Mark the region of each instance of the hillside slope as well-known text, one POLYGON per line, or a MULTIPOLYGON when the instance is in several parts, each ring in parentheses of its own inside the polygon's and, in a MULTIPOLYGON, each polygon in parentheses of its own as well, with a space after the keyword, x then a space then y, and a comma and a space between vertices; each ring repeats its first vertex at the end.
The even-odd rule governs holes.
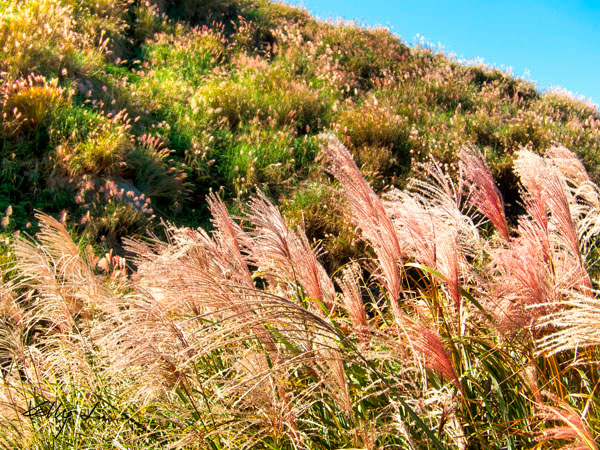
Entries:
POLYGON ((343 225, 339 208, 324 187, 329 181, 316 158, 320 145, 317 135, 330 129, 349 147, 366 177, 380 190, 389 185, 402 185, 414 164, 432 155, 446 163, 455 163, 457 151, 467 145, 482 148, 510 208, 516 207, 517 185, 510 158, 521 146, 540 152, 553 145, 564 145, 579 154, 594 180, 600 177, 599 111, 579 102, 556 94, 540 94, 530 84, 493 69, 461 65, 427 49, 408 47, 384 29, 365 29, 349 24, 319 23, 302 10, 261 0, 134 1, 6 0, 0 3, 1 139, 0 205, 5 231, 28 230, 34 209, 65 216, 69 227, 106 247, 118 246, 121 237, 154 229, 161 218, 180 224, 206 224, 206 194, 217 190, 231 206, 234 198, 244 199, 258 188, 277 201, 291 220, 303 221, 311 238, 324 239, 332 268, 352 254, 352 232, 343 225))

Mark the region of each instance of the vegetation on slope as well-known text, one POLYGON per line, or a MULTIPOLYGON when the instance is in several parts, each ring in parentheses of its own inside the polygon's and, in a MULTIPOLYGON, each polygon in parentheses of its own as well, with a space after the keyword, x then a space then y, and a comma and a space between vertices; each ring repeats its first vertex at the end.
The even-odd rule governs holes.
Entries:
POLYGON ((68 225, 91 242, 102 242, 106 248, 118 246, 122 237, 154 229, 161 218, 185 225, 207 225, 205 196, 214 189, 230 204, 235 198, 245 199, 259 188, 284 207, 284 214, 306 227, 309 237, 325 240, 328 268, 336 268, 353 254, 352 231, 345 228, 338 205, 322 186, 330 182, 316 159, 320 132, 331 129, 350 149, 364 173, 378 191, 390 185, 402 186, 413 165, 433 155, 443 163, 455 163, 458 150, 471 145, 482 148, 509 206, 511 217, 518 210, 516 181, 511 164, 513 152, 523 147, 540 152, 553 145, 564 145, 579 154, 594 180, 598 180, 599 113, 590 106, 555 94, 540 94, 528 83, 494 69, 460 65, 428 49, 408 47, 385 30, 318 22, 301 10, 261 0, 158 2, 114 0, 72 2, 65 0, 3 1, 0 5, 1 134, 0 211, 6 211, 7 232, 26 229, 36 209, 57 215, 65 210, 68 225))

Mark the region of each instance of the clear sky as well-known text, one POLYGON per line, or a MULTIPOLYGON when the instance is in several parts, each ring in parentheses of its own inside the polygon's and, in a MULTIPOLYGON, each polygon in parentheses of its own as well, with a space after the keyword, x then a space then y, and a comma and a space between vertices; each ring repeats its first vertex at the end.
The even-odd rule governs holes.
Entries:
POLYGON ((384 25, 409 44, 413 44, 417 34, 436 47, 440 45, 446 54, 455 54, 458 58, 468 59, 481 58, 486 64, 510 70, 513 74, 535 82, 540 90, 545 90, 550 86, 563 88, 577 96, 582 96, 596 104, 600 104, 600 0, 559 0, 536 1, 531 0, 479 1, 457 0, 453 1, 335 0, 289 0, 290 4, 302 6, 320 18, 339 18, 356 21, 364 25, 384 25))

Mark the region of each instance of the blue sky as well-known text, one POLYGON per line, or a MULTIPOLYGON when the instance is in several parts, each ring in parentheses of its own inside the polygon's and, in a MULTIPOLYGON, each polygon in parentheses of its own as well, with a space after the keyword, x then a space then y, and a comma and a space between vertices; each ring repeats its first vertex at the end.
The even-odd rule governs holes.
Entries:
POLYGON ((445 52, 465 59, 482 58, 486 64, 506 69, 511 68, 513 74, 536 82, 539 89, 544 90, 551 86, 563 88, 576 95, 591 99, 594 104, 600 104, 600 0, 542 1, 521 0, 489 1, 419 1, 367 0, 353 1, 331 0, 293 0, 288 3, 302 6, 321 18, 339 18, 356 21, 364 25, 384 25, 410 44, 414 43, 417 34, 436 47, 440 44, 445 52))

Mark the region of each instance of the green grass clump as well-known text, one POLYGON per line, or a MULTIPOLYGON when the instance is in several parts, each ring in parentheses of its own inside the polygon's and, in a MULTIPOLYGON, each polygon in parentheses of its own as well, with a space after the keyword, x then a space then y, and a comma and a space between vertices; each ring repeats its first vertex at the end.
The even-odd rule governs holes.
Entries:
POLYGON ((58 0, 29 0, 21 2, 5 1, 0 7, 2 12, 3 20, 0 26, 0 43, 1 69, 14 77, 26 76, 33 72, 48 75, 83 73, 89 72, 101 64, 105 48, 102 42, 93 42, 75 30, 73 11, 71 7, 58 0))
POLYGON ((174 34, 164 33, 154 35, 153 40, 144 46, 144 58, 154 70, 165 70, 179 75, 194 85, 200 84, 207 73, 223 62, 226 54, 225 39, 218 29, 200 28, 195 28, 191 30, 182 30, 180 26, 174 34))
POLYGON ((122 163, 131 147, 131 143, 129 139, 129 126, 122 116, 116 116, 111 118, 107 118, 87 134, 83 140, 66 140, 60 143, 56 149, 57 160, 61 168, 69 177, 74 178, 86 174, 96 176, 114 177, 119 176, 122 171, 122 163))
POLYGON ((314 159, 318 146, 314 139, 298 138, 293 130, 288 130, 275 127, 266 130, 254 123, 248 126, 254 128, 243 133, 233 145, 227 149, 223 157, 222 169, 224 178, 238 196, 250 193, 257 187, 269 192, 279 192, 292 188, 298 181, 298 173, 314 159))
POLYGON ((260 67, 254 68, 250 66, 236 77, 223 79, 219 77, 200 87, 193 100, 192 109, 204 111, 217 123, 224 117, 227 121, 230 128, 235 128, 256 118, 264 122, 272 121, 278 126, 294 126, 298 134, 320 131, 329 124, 332 106, 335 100, 335 94, 329 90, 317 89, 305 80, 295 78, 283 67, 260 67))

